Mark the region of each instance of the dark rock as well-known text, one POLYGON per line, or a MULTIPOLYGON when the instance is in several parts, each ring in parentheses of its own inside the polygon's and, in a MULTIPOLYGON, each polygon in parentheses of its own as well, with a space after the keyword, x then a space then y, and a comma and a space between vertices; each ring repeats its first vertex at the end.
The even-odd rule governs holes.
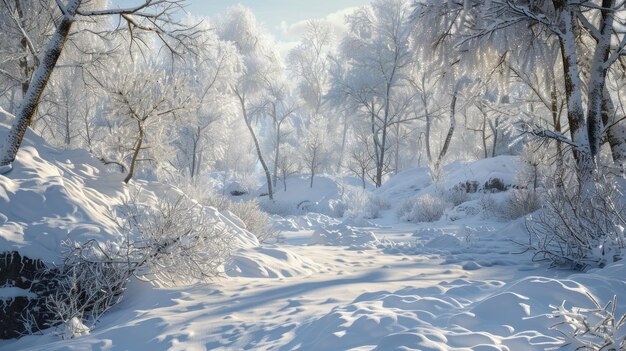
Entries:
POLYGON ((46 266, 42 261, 21 256, 17 251, 0 253, 0 287, 14 287, 26 290, 29 296, 18 296, 14 298, 0 301, 0 310, 4 313, 0 313, 0 339, 9 339, 19 337, 26 332, 22 320, 27 314, 31 315, 35 325, 33 330, 48 328, 46 321, 50 319, 51 313, 45 308, 45 299, 55 290, 56 282, 54 270, 46 270, 46 266))
POLYGON ((489 192, 493 193, 507 191, 510 186, 505 185, 503 181, 501 179, 497 178, 491 178, 484 184, 483 188, 485 192, 489 192))

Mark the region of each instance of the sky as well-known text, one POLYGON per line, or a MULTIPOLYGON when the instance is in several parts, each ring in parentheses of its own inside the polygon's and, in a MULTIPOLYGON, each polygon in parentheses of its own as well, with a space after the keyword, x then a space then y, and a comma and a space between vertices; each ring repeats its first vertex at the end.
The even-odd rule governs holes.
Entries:
POLYGON ((310 19, 326 19, 339 37, 345 29, 343 22, 344 16, 352 11, 357 7, 368 4, 372 0, 238 0, 187 0, 187 11, 194 16, 205 16, 212 17, 225 13, 230 6, 240 3, 252 10, 256 16, 258 21, 264 24, 265 28, 277 39, 281 53, 285 52, 296 44, 303 32, 306 21, 310 19))

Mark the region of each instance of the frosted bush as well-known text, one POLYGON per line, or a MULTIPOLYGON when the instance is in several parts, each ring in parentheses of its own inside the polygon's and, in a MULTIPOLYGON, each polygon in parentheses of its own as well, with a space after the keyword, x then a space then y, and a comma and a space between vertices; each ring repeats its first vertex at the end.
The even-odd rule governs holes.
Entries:
POLYGON ((277 237, 278 233, 274 228, 269 214, 261 210, 259 203, 255 200, 247 200, 249 201, 235 202, 231 202, 228 209, 230 211, 240 219, 245 225, 245 229, 252 233, 262 242, 277 237))
POLYGON ((443 199, 426 194, 405 201, 400 208, 398 213, 399 217, 403 220, 414 222, 433 222, 439 220, 442 216, 447 208, 450 207, 443 199))
POLYGON ((460 187, 453 187, 453 188, 443 192, 443 197, 446 202, 450 203, 454 206, 457 206, 466 202, 469 200, 469 195, 466 190, 460 187))
POLYGON ((509 195, 504 202, 503 206, 501 208, 501 217, 505 219, 515 219, 523 217, 540 209, 542 205, 538 195, 536 191, 524 189, 514 189, 509 192, 509 195))
POLYGON ((259 241, 265 241, 275 237, 279 234, 274 228, 270 217, 268 213, 275 213, 271 211, 264 211, 258 201, 254 199, 236 202, 231 200, 225 196, 217 194, 209 189, 187 185, 187 193, 192 194, 195 199, 205 206, 213 207, 222 212, 228 211, 240 219, 246 229, 257 237, 259 241))
POLYGON ((66 336, 74 337, 89 331, 102 315, 119 301, 129 279, 134 277, 164 286, 182 285, 209 280, 222 274, 222 266, 227 260, 232 250, 233 237, 228 228, 206 213, 204 207, 183 194, 177 193, 166 193, 149 202, 138 192, 125 200, 116 213, 109 214, 117 224, 121 237, 120 241, 102 243, 92 240, 83 243, 70 241, 62 243, 66 249, 63 265, 52 267, 41 273, 45 276, 54 276, 55 292, 46 298, 46 309, 52 314, 48 321, 49 326, 64 325, 66 336))
POLYGON ((624 232, 626 225, 626 210, 622 193, 616 181, 606 177, 598 177, 594 182, 581 187, 576 183, 566 187, 556 187, 545 191, 545 208, 535 216, 530 217, 528 224, 529 230, 532 236, 531 249, 535 251, 535 259, 548 260, 554 265, 567 265, 573 268, 583 270, 590 266, 602 267, 607 264, 621 259, 625 245, 624 232))
POLYGON ((389 203, 382 198, 365 189, 354 187, 346 187, 341 201, 345 204, 345 211, 343 216, 348 218, 357 219, 363 218, 366 219, 372 219, 380 217, 380 211, 387 209, 390 207, 389 203))
POLYGON ((548 317, 562 320, 551 328, 557 330, 565 336, 565 346, 571 346, 574 350, 597 351, 614 351, 626 349, 626 314, 619 317, 616 314, 616 300, 615 296, 610 302, 603 306, 596 299, 589 295, 596 308, 586 308, 574 307, 570 309, 565 307, 565 302, 559 306, 549 306, 555 310, 548 317))

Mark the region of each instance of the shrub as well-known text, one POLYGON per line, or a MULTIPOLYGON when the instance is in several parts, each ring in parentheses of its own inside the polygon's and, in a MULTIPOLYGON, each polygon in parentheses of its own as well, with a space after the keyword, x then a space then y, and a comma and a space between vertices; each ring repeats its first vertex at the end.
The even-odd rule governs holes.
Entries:
POLYGON ((65 338, 72 338, 83 334, 89 331, 102 315, 118 302, 124 292, 128 279, 133 275, 133 270, 128 263, 112 259, 105 259, 101 255, 112 256, 107 247, 102 247, 96 242, 92 240, 85 243, 78 243, 66 242, 62 244, 68 249, 62 266, 48 269, 46 275, 53 274, 55 285, 55 292, 46 298, 45 309, 51 312, 51 317, 46 321, 47 326, 63 325, 65 330, 61 335, 65 338))
POLYGON ((486 195, 481 196, 479 201, 480 211, 484 219, 492 219, 500 217, 501 208, 501 204, 496 200, 494 196, 489 194, 484 194, 486 195))
POLYGON ((539 197, 536 191, 524 189, 515 189, 510 191, 509 195, 506 199, 502 207, 501 214, 500 214, 503 219, 516 219, 527 215, 536 211, 542 207, 539 197))
POLYGON ((345 205, 345 211, 343 216, 350 218, 357 219, 363 218, 366 219, 372 219, 380 217, 380 211, 387 209, 390 207, 389 203, 382 198, 365 189, 346 186, 341 200, 345 205))
MULTIPOLYGON (((130 276, 164 286, 188 284, 200 281, 206 281, 221 275, 223 266, 231 252, 232 235, 227 227, 206 214, 203 207, 183 194, 177 193, 164 194, 152 201, 139 202, 140 192, 131 197, 127 198, 115 214, 111 214, 117 222, 122 239, 117 242, 102 243, 92 240, 83 243, 75 242, 63 243, 67 249, 62 267, 50 267, 43 274, 54 274, 56 290, 46 299, 46 307, 53 315, 48 322, 49 326, 64 325, 66 337, 73 337, 88 332, 102 314, 118 302, 130 276)), ((31 317, 25 315, 25 322, 33 321, 31 317)))
POLYGON ((279 233, 274 228, 270 216, 265 212, 261 210, 259 203, 255 200, 247 200, 249 201, 235 202, 229 202, 228 210, 238 217, 245 224, 245 228, 256 236, 258 240, 262 242, 273 238, 277 238, 279 233))
POLYGON ((468 201, 470 196, 466 190, 460 187, 456 186, 444 192, 443 193, 443 197, 446 202, 450 203, 454 206, 457 206, 468 201))
POLYGON ((484 191, 493 193, 506 191, 508 187, 507 187, 501 179, 497 178, 491 178, 487 181, 486 181, 483 187, 484 191))
POLYGON ((228 211, 240 219, 244 226, 244 228, 252 233, 257 237, 259 241, 265 241, 278 236, 278 232, 274 228, 268 213, 262 210, 259 202, 255 199, 240 201, 236 202, 232 201, 225 196, 217 194, 210 189, 188 186, 188 193, 193 194, 194 198, 203 205, 213 207, 222 212, 228 211))
POLYGON ((400 208, 398 213, 401 219, 413 222, 431 222, 439 220, 449 206, 443 199, 426 194, 405 201, 400 208))
POLYGON ((626 315, 623 315, 618 319, 616 315, 616 296, 607 304, 603 306, 596 299, 589 295, 596 308, 583 308, 575 307, 568 309, 564 306, 565 302, 559 306, 549 306, 555 310, 548 316, 551 318, 561 319, 562 320, 551 328, 556 329, 566 337, 565 346, 571 346, 577 350, 597 351, 608 350, 606 351, 626 349, 626 315))
POLYGON ((546 191, 545 209, 537 215, 530 218, 528 223, 529 231, 536 241, 531 242, 531 247, 535 252, 535 258, 549 261, 554 265, 567 265, 577 269, 583 270, 590 266, 602 266, 620 259, 625 245, 623 229, 626 225, 626 212, 623 201, 621 190, 615 180, 599 176, 596 181, 580 187, 576 184, 566 187, 556 187, 546 191))

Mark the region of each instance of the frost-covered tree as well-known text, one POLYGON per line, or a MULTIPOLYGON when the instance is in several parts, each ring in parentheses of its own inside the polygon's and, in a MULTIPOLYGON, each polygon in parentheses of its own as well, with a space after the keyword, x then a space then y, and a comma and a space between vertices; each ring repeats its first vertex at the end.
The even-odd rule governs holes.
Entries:
POLYGON ((408 3, 402 0, 378 0, 367 6, 361 8, 347 18, 349 33, 342 43, 340 58, 335 61, 339 64, 348 63, 344 69, 333 68, 332 87, 330 94, 334 101, 340 101, 360 113, 369 125, 373 144, 376 170, 375 183, 377 187, 382 185, 383 177, 389 170, 388 160, 389 140, 392 126, 405 121, 407 109, 413 102, 415 95, 408 88, 407 76, 415 57, 411 48, 412 32, 411 9, 408 3))
POLYGON ((220 24, 219 32, 220 38, 234 43, 242 60, 239 70, 241 74, 238 80, 232 84, 231 89, 239 103, 242 117, 253 140, 258 158, 266 177, 269 199, 273 200, 272 176, 269 167, 263 154, 260 142, 254 127, 254 118, 263 115, 263 111, 271 97, 267 89, 272 86, 276 77, 281 77, 282 65, 278 54, 274 49, 269 39, 251 11, 243 6, 239 5, 231 8, 220 24))
POLYGON ((328 142, 326 136, 327 127, 324 120, 321 118, 314 118, 311 122, 309 127, 301 143, 301 152, 304 169, 308 171, 310 175, 310 187, 313 187, 315 175, 319 173, 323 166, 328 163, 328 142))
POLYGON ((135 174, 138 163, 143 162, 150 162, 157 166, 168 164, 169 159, 173 158, 171 141, 175 136, 176 130, 172 130, 171 126, 176 119, 176 114, 191 108, 196 104, 186 86, 177 76, 165 71, 163 67, 156 64, 151 65, 133 66, 122 74, 101 83, 111 99, 111 121, 115 126, 116 138, 120 141, 119 148, 119 163, 127 165, 127 174, 123 182, 128 183, 135 174))
POLYGON ((626 38, 623 31, 623 15, 626 10, 621 2, 612 0, 594 1, 581 1, 554 0, 542 2, 510 1, 476 1, 470 6, 453 1, 447 4, 468 19, 468 31, 464 42, 470 45, 474 42, 481 46, 486 40, 493 41, 495 36, 503 49, 510 43, 515 42, 519 45, 530 40, 557 41, 560 54, 568 123, 570 137, 552 130, 534 130, 534 134, 559 140, 572 146, 577 163, 578 175, 582 182, 590 182, 597 166, 601 143, 605 130, 602 119, 603 109, 607 102, 605 89, 607 73, 620 57, 625 54, 626 38), (539 26, 544 35, 535 35, 537 31, 520 30, 530 26, 539 26), (586 55, 581 55, 583 42, 586 47, 586 55))
POLYGON ((198 177, 202 172, 210 169, 218 159, 226 141, 226 132, 231 122, 231 115, 237 111, 237 105, 228 90, 241 74, 235 71, 240 63, 240 58, 233 44, 220 40, 208 21, 203 21, 196 28, 202 28, 202 32, 194 38, 191 49, 182 48, 179 52, 180 56, 174 56, 171 64, 180 80, 185 81, 190 95, 195 102, 194 109, 189 111, 184 118, 179 118, 176 126, 179 135, 173 142, 178 151, 176 164, 183 174, 193 179, 198 177))
MULTIPOLYGON (((16 110, 14 121, 0 152, 0 166, 7 166, 14 160, 27 128, 31 124, 44 91, 64 49, 65 44, 73 30, 77 21, 90 21, 102 17, 118 16, 120 19, 117 31, 130 33, 131 43, 141 46, 142 41, 135 41, 140 37, 138 32, 146 31, 155 33, 166 42, 167 47, 172 48, 172 44, 167 44, 168 40, 180 41, 190 36, 190 32, 182 31, 183 27, 178 24, 171 14, 180 8, 182 2, 178 0, 146 0, 140 4, 125 8, 108 8, 101 3, 80 0, 56 1, 55 18, 55 28, 43 47, 28 86, 19 106, 16 110)), ((8 0, 2 3, 8 7, 8 0)), ((21 31, 26 38, 28 33, 21 31)))
POLYGON ((321 21, 312 20, 307 23, 306 30, 299 44, 289 52, 287 59, 287 63, 292 75, 298 80, 297 86, 299 94, 307 110, 314 116, 323 114, 324 96, 328 90, 330 61, 329 55, 333 50, 333 36, 330 28, 321 21))

